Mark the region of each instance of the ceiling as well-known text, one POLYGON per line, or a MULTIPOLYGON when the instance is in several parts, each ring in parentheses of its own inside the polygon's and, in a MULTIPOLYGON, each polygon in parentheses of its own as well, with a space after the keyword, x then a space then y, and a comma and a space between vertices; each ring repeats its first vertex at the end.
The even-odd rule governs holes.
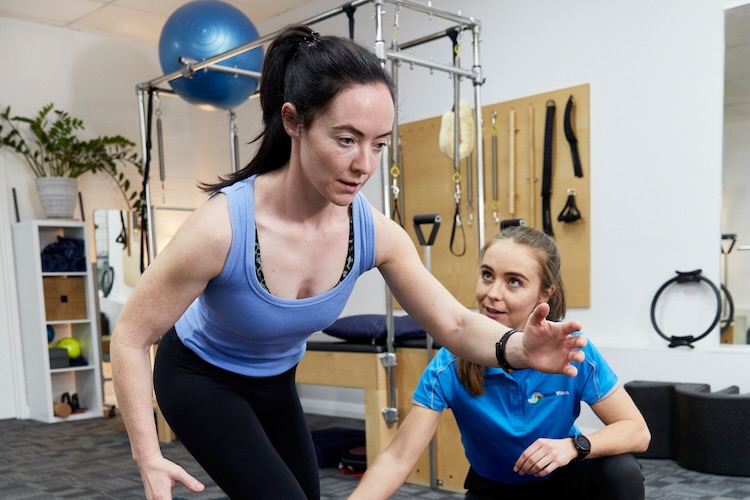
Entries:
MULTIPOLYGON (((192 0, 0 0, 0 16, 103 35, 121 37, 157 45, 162 28, 169 16, 177 9, 192 0)), ((726 10, 725 120, 731 122, 750 120, 750 63, 750 9, 748 5, 726 10)), ((308 3, 311 0, 225 0, 239 9, 256 24, 308 3)))
MULTIPOLYGON (((170 15, 177 9, 192 0, 0 0, 0 16, 103 35, 122 37, 142 41, 156 45, 163 26, 170 15)), ((256 25, 268 19, 308 3, 311 0, 223 0, 238 8, 256 25)))

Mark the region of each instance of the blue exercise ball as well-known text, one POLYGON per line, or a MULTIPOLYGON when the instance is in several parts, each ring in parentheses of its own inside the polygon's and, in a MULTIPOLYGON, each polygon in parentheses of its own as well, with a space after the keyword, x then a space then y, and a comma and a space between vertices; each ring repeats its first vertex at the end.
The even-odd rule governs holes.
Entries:
MULTIPOLYGON (((256 40, 259 35, 253 23, 237 8, 220 0, 195 0, 179 8, 169 17, 162 30, 159 42, 159 54, 162 70, 168 74, 183 68, 181 57, 201 61, 256 40)), ((257 88, 258 80, 252 77, 205 69, 197 72, 191 77, 180 77, 169 82, 176 93, 189 102, 216 108, 231 109, 244 102, 257 88)), ((260 72, 263 60, 263 50, 261 46, 218 63, 222 66, 260 72)))

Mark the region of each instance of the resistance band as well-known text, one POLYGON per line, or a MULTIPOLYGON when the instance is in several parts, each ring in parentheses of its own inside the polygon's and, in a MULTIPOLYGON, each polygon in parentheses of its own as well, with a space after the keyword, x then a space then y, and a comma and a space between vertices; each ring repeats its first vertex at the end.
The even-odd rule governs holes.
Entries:
POLYGON ((556 107, 554 100, 548 100, 546 106, 546 114, 544 144, 542 190, 541 194, 542 198, 542 224, 543 230, 548 236, 553 236, 552 223, 550 211, 550 204, 552 177, 552 154, 553 142, 554 118, 556 107))
POLYGON ((564 115, 564 132, 567 140, 570 146, 574 171, 574 175, 577 177, 583 177, 583 173, 578 148, 578 142, 572 127, 572 114, 574 105, 573 96, 571 95, 567 102, 564 115))

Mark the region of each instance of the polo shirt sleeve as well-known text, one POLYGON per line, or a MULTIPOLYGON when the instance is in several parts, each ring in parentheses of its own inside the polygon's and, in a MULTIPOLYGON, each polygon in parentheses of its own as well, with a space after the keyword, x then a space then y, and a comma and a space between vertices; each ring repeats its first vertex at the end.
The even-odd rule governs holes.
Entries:
POLYGON ((618 387, 618 378, 596 347, 589 341, 587 345, 583 348, 586 358, 579 366, 579 370, 584 371, 582 380, 584 381, 580 398, 590 406, 607 397, 618 387))
POLYGON ((450 393, 451 384, 449 382, 452 370, 455 364, 455 357, 448 353, 447 349, 441 348, 425 370, 422 375, 413 394, 412 403, 427 408, 440 412, 449 407, 450 393))

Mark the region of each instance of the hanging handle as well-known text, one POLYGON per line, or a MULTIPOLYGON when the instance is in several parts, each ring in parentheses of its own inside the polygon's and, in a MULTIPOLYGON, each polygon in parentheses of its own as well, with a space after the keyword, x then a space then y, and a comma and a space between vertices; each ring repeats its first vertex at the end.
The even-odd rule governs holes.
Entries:
POLYGON ((421 215, 415 215, 413 221, 416 234, 420 245, 423 246, 432 246, 436 238, 441 222, 441 218, 439 214, 423 214, 421 215), (433 224, 428 240, 425 240, 421 226, 424 224, 433 224))

